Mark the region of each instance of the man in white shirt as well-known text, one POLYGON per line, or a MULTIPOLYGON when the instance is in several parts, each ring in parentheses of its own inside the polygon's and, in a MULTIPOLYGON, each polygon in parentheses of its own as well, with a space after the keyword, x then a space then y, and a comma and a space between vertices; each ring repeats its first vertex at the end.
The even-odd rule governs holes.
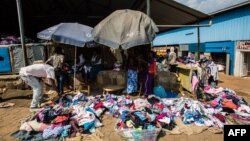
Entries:
POLYGON ((53 67, 49 65, 45 64, 34 64, 29 66, 23 67, 20 69, 19 74, 22 80, 30 86, 32 87, 33 91, 33 96, 30 108, 32 109, 39 108, 40 103, 42 99, 43 94, 42 90, 42 86, 40 82, 41 80, 45 78, 45 79, 49 80, 50 84, 53 88, 55 90, 56 90, 55 83, 55 72, 53 67))

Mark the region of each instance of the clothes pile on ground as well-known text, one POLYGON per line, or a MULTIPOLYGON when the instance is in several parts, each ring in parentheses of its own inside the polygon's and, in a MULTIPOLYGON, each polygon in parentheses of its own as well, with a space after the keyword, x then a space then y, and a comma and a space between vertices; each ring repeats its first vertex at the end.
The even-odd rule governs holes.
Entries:
POLYGON ((76 95, 66 95, 57 100, 55 104, 46 105, 46 106, 37 112, 35 120, 24 122, 21 126, 19 130, 11 135, 22 140, 41 140, 58 139, 70 137, 71 138, 80 133, 94 133, 98 127, 102 126, 101 119, 101 115, 105 113, 119 119, 115 128, 118 131, 123 131, 131 136, 135 139, 145 137, 147 133, 149 138, 156 138, 161 130, 173 132, 181 127, 183 131, 185 125, 196 125, 197 129, 199 127, 212 127, 223 128, 225 124, 250 124, 250 110, 249 106, 245 100, 235 94, 235 92, 229 89, 224 89, 219 93, 214 94, 214 98, 209 102, 202 102, 187 98, 160 98, 153 95, 148 96, 148 98, 141 98, 133 99, 128 96, 118 96, 111 94, 86 97, 84 94, 80 93, 76 95), (179 124, 180 119, 184 125, 178 125, 179 124), (136 131, 131 133, 125 131, 136 131))
POLYGON ((94 133, 96 128, 102 126, 100 118, 101 115, 106 109, 101 102, 99 97, 86 97, 84 94, 80 93, 74 96, 69 95, 62 97, 54 104, 47 105, 43 108, 37 112, 35 120, 25 122, 22 124, 19 130, 12 134, 12 136, 21 140, 47 140, 52 139, 52 140, 65 138, 68 137, 75 137, 77 133, 94 133))
POLYGON ((20 43, 20 39, 19 41, 18 38, 14 36, 2 36, 0 40, 0 45, 16 44, 19 44, 20 43))
POLYGON ((185 57, 180 57, 175 60, 179 63, 186 64, 194 64, 198 63, 194 60, 195 59, 187 56, 183 56, 185 57))
MULTIPOLYGON (((20 44, 21 42, 21 41, 20 37, 18 37, 11 35, 6 36, 8 35, 1 35, 0 40, 0 45, 4 45, 15 44, 20 44)), ((26 38, 24 39, 25 43, 33 43, 34 41, 32 39, 26 38)))
POLYGON ((247 102, 242 98, 238 96, 231 90, 227 89, 223 89, 223 94, 219 95, 213 100, 209 102, 202 102, 195 100, 187 98, 174 98, 168 99, 166 98, 160 99, 154 96, 149 97, 147 100, 143 99, 135 99, 132 104, 125 105, 127 100, 128 99, 124 100, 125 106, 119 106, 113 109, 117 109, 115 113, 120 115, 120 119, 117 125, 116 129, 133 129, 137 130, 148 129, 160 128, 168 130, 172 130, 176 125, 175 119, 180 118, 185 125, 194 124, 198 126, 215 127, 219 128, 223 128, 225 124, 237 124, 240 122, 229 122, 227 118, 229 116, 235 121, 239 121, 245 124, 250 124, 250 108, 247 102))

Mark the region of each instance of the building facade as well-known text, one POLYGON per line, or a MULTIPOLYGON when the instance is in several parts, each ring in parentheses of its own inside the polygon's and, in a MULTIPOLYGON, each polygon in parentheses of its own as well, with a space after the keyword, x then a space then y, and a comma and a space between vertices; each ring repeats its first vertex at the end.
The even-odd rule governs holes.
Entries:
MULTIPOLYGON (((250 1, 245 2, 245 3, 228 8, 211 14, 212 18, 212 25, 208 27, 200 27, 200 46, 199 50, 202 53, 210 54, 215 61, 216 62, 225 65, 228 69, 228 74, 236 76, 249 76, 250 74, 250 37, 250 1)), ((158 34, 156 38, 153 43, 154 46, 169 46, 178 44, 180 49, 183 46, 188 46, 188 52, 197 52, 198 48, 198 27, 185 27, 181 28, 174 29, 158 34)), ((210 20, 205 20, 198 23, 200 24, 207 24, 210 20)))

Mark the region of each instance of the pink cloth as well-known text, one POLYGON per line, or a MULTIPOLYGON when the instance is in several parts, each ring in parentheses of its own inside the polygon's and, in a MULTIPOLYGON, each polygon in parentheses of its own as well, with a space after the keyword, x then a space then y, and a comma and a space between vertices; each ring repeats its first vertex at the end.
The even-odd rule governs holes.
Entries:
POLYGON ((192 79, 192 91, 194 94, 195 91, 196 86, 197 87, 199 81, 197 76, 193 76, 192 79))
POLYGON ((156 121, 157 120, 164 118, 167 114, 168 113, 163 113, 159 115, 156 117, 156 121))
POLYGON ((210 94, 217 94, 223 92, 224 89, 221 87, 217 88, 211 88, 207 90, 208 89, 203 90, 207 93, 210 94))

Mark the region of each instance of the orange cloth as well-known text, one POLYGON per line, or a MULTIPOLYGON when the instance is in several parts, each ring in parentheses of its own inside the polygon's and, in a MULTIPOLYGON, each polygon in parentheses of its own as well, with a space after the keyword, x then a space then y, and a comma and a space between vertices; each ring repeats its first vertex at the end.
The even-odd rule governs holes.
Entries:
POLYGON ((226 99, 225 98, 222 102, 223 107, 225 107, 233 109, 237 109, 237 106, 230 100, 226 99))
POLYGON ((54 123, 60 123, 68 120, 70 118, 67 116, 58 116, 51 122, 54 123))

